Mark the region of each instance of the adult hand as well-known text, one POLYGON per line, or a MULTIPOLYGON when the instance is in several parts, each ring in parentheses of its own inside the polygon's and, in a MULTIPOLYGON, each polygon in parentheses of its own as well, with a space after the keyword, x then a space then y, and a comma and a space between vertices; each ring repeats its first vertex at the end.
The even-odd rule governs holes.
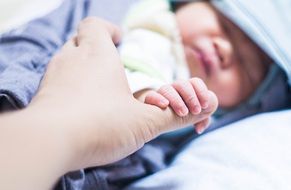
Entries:
POLYGON ((184 117, 179 117, 169 108, 163 110, 155 106, 141 103, 134 98, 129 89, 124 70, 114 43, 119 41, 119 33, 116 27, 102 20, 95 18, 87 18, 80 25, 77 37, 67 42, 59 53, 50 62, 38 92, 28 108, 18 112, 6 114, 0 117, 1 125, 0 141, 1 157, 1 170, 0 177, 5 182, 0 184, 0 189, 46 189, 51 188, 61 175, 72 170, 111 163, 129 155, 140 148, 147 142, 162 133, 180 128, 184 126, 198 122, 208 117, 217 107, 217 97, 210 91, 209 106, 198 115, 188 115, 184 117), (17 172, 17 183, 15 183, 15 168, 17 172))
POLYGON ((114 43, 118 42, 119 36, 118 28, 98 18, 87 18, 80 24, 77 37, 67 42, 61 51, 54 58, 49 65, 40 89, 32 103, 31 108, 39 109, 40 108, 50 116, 51 125, 55 127, 65 127, 65 132, 64 136, 69 139, 74 152, 75 157, 71 160, 68 170, 80 169, 81 168, 106 164, 116 161, 132 153, 142 147, 144 144, 162 133, 183 127, 190 124, 196 123, 206 118, 215 111, 217 104, 216 96, 211 92, 209 92, 211 97, 208 108, 198 115, 194 115, 190 114, 185 117, 179 117, 170 109, 163 110, 151 105, 142 104, 133 97, 129 89, 124 70, 114 43))

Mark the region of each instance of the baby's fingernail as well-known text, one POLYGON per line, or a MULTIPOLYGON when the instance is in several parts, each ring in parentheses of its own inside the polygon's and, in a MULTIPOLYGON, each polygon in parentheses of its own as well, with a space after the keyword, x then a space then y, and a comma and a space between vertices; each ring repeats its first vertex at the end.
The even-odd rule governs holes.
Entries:
POLYGON ((164 99, 160 101, 160 104, 164 106, 167 106, 169 103, 169 101, 165 99, 164 99))
POLYGON ((180 116, 186 116, 188 113, 188 109, 186 108, 180 108, 178 112, 180 116))
POLYGON ((193 109, 193 114, 199 114, 201 111, 201 107, 199 105, 195 105, 193 109))
POLYGON ((199 127, 201 128, 196 128, 196 131, 199 135, 203 133, 207 128, 208 127, 201 127, 203 128, 199 127))
POLYGON ((201 105, 203 109, 205 109, 209 106, 208 102, 205 102, 201 105))

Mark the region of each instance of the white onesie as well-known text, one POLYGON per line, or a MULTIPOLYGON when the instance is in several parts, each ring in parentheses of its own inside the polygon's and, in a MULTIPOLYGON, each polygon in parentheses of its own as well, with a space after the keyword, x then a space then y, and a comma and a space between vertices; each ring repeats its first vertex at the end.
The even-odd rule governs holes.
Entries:
POLYGON ((142 0, 131 8, 127 15, 123 24, 123 38, 119 49, 122 62, 125 66, 129 85, 133 93, 145 89, 158 89, 161 85, 171 83, 178 79, 185 79, 189 78, 189 73, 187 67, 182 43, 175 17, 175 15, 171 10, 169 2, 166 0, 142 0))

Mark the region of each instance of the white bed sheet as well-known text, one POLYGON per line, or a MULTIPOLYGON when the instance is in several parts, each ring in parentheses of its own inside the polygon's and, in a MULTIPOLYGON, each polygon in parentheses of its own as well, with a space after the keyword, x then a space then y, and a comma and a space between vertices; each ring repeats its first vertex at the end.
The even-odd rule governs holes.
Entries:
POLYGON ((4 11, 4 13, 0 14, 1 18, 6 20, 0 22, 0 32, 4 32, 13 28, 19 27, 20 26, 33 19, 33 18, 37 18, 42 16, 45 15, 59 6, 63 1, 64 0, 51 0, 47 1, 41 0, 14 0, 10 2, 3 2, 0 4, 1 6, 0 10, 4 11))
POLYGON ((181 190, 252 190, 286 190, 291 189, 291 110, 264 114, 259 115, 240 121, 218 130, 203 136, 192 142, 177 156, 169 168, 142 180, 129 187, 128 190, 140 189, 181 190))

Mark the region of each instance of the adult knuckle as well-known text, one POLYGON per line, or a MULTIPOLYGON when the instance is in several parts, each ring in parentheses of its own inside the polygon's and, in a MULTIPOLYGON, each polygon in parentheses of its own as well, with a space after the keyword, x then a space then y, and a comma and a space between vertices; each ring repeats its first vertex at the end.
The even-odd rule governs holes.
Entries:
POLYGON ((86 17, 86 18, 82 20, 81 25, 90 25, 95 24, 99 22, 99 19, 97 17, 89 16, 90 17, 86 17))

